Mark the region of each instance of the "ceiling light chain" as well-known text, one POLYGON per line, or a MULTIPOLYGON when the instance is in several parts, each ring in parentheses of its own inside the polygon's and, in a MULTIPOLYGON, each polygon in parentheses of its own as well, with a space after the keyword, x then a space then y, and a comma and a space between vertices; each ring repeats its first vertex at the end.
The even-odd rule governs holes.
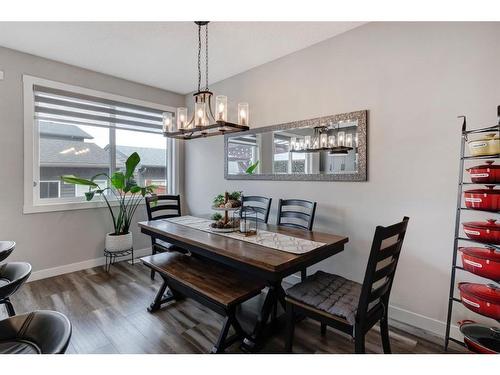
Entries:
POLYGON ((206 50, 205 62, 206 66, 205 77, 206 82, 205 83, 205 90, 209 91, 208 80, 208 22, 205 26, 205 52, 206 50))
POLYGON ((198 61, 197 59, 198 65, 198 91, 201 91, 201 26, 202 28, 201 24, 198 24, 198 61))

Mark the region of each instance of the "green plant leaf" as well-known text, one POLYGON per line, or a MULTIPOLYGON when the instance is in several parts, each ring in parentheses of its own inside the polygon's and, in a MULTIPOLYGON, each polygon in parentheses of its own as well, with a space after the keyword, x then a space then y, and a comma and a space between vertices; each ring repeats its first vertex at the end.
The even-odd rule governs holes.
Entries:
POLYGON ((141 191, 141 187, 140 187, 136 185, 130 187, 130 192, 134 194, 139 192, 141 191))
POLYGON ((94 196, 96 191, 87 191, 89 192, 85 192, 85 196, 87 201, 88 201, 92 200, 94 196))
POLYGON ((135 169, 139 163, 140 161, 140 157, 137 152, 135 152, 130 155, 126 161, 126 167, 125 178, 129 179, 133 176, 135 169))
POLYGON ((211 217, 212 220, 217 221, 221 219, 222 219, 222 215, 219 213, 214 213, 211 217))
POLYGON ((123 190, 125 186, 125 177, 123 173, 119 171, 118 172, 114 172, 110 179, 112 184, 114 188, 118 189, 123 190))
POLYGON ((93 187, 99 187, 96 183, 92 181, 87 179, 79 178, 73 175, 63 175, 65 176, 61 176, 61 180, 66 183, 68 184, 81 185, 93 187))
POLYGON ((259 163, 259 161, 256 161, 255 163, 251 165, 246 169, 246 173, 249 174, 253 174, 259 163))

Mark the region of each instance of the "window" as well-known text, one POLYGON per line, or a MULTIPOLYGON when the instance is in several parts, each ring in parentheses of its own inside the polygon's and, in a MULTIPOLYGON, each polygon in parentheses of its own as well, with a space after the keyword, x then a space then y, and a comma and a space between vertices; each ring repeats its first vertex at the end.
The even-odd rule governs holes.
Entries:
MULTIPOLYGON (((175 193, 175 184, 167 184, 167 176, 174 180, 166 165, 175 170, 175 161, 171 160, 174 156, 175 142, 166 139, 162 134, 162 113, 166 111, 175 112, 175 108, 140 101, 27 76, 24 76, 25 124, 25 212, 34 212, 102 206, 102 202, 86 202, 84 197, 89 187, 68 184, 60 182, 61 175, 74 175, 88 179, 100 174, 109 174, 125 168, 125 161, 134 151, 140 155, 141 161, 136 170, 135 178, 139 184, 153 184, 157 186, 156 193, 175 193)), ((101 188, 107 187, 105 178, 99 176, 95 180, 101 188)))
POLYGON ((40 181, 40 197, 43 198, 59 198, 60 196, 60 182, 58 181, 40 181))

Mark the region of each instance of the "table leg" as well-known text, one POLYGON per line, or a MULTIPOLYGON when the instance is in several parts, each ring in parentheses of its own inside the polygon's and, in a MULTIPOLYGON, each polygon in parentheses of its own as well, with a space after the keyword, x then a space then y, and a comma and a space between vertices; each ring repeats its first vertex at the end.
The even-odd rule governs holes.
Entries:
POLYGON ((265 338, 276 329, 277 325, 276 312, 278 304, 281 304, 285 310, 285 293, 280 281, 278 283, 269 285, 268 293, 265 299, 252 335, 243 340, 242 349, 253 352, 258 351, 263 346, 265 338), (271 322, 268 324, 269 319, 271 316, 271 322))
POLYGON ((163 303, 169 302, 175 299, 176 299, 175 294, 169 290, 165 295, 165 292, 168 286, 167 280, 165 277, 161 286, 156 295, 154 300, 148 308, 147 307, 148 312, 154 312, 160 309, 163 303))

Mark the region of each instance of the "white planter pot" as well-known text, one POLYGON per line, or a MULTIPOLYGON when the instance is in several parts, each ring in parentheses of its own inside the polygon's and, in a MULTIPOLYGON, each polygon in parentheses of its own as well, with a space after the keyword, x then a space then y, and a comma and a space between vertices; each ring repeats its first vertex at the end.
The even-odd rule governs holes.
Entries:
POLYGON ((131 249, 133 245, 133 240, 131 231, 129 233, 121 235, 114 235, 111 233, 106 234, 105 243, 106 250, 111 251, 122 251, 131 249))

